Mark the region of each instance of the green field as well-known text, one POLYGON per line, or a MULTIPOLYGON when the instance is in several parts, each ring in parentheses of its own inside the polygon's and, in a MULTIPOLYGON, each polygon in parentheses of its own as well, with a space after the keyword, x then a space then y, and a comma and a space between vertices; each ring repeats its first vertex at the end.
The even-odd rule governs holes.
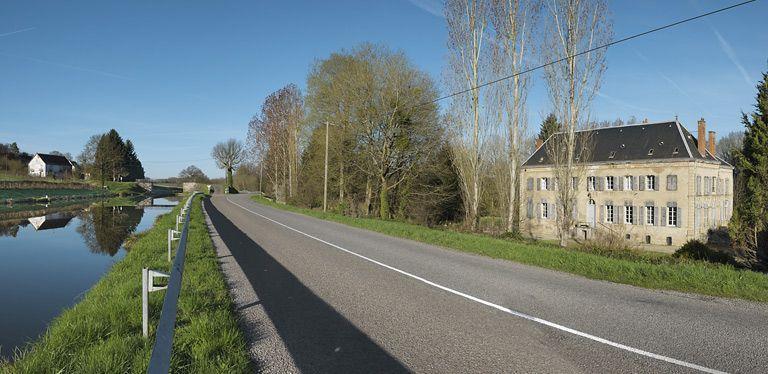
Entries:
MULTIPOLYGON (((173 213, 160 217, 152 229, 130 240, 127 244, 129 251, 84 297, 77 305, 65 311, 51 323, 47 332, 17 357, 14 363, 0 364, 0 373, 146 373, 164 292, 150 293, 150 340, 141 337, 141 268, 146 267, 167 272, 170 266, 166 259, 166 230, 172 226, 179 207, 173 213)), ((193 204, 182 289, 180 297, 171 371, 188 373, 239 373, 252 371, 246 351, 245 339, 238 328, 231 300, 217 262, 217 258, 205 225, 198 196, 193 204)))
POLYGON ((631 251, 592 253, 584 249, 564 249, 552 244, 538 242, 495 238, 490 236, 435 229, 403 222, 351 217, 275 203, 262 197, 254 196, 253 200, 266 205, 385 234, 441 246, 452 249, 580 275, 589 278, 656 289, 672 290, 716 296, 768 302, 768 275, 750 271, 737 269, 731 266, 676 259, 669 255, 631 251))

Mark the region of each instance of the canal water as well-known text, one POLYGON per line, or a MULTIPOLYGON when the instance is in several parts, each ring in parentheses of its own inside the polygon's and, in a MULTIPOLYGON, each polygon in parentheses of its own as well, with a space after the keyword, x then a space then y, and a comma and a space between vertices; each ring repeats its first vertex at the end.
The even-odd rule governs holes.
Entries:
POLYGON ((123 243, 129 235, 143 231, 151 227, 158 216, 170 211, 179 202, 176 198, 153 199, 151 206, 111 206, 105 201, 80 202, 74 205, 10 207, 0 205, 0 358, 11 359, 15 348, 34 340, 45 331, 49 323, 66 308, 75 304, 114 264, 122 259, 126 253, 123 243))

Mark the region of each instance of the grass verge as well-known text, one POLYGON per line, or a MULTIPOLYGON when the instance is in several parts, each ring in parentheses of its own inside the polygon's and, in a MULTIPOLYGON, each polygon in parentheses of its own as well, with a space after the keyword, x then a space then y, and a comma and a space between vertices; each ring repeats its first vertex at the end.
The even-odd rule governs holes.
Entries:
MULTIPOLYGON (((165 260, 167 244, 167 229, 173 226, 175 216, 181 207, 176 207, 172 213, 161 216, 151 230, 130 239, 126 245, 130 250, 123 260, 117 263, 85 296, 79 303, 64 312, 52 322, 44 335, 16 357, 14 363, 0 364, 0 373, 146 373, 161 308, 164 292, 150 293, 150 340, 141 337, 141 267, 148 267, 156 270, 169 271, 171 265, 165 260)), ((192 205, 184 275, 180 297, 171 368, 171 372, 212 373, 237 373, 250 370, 244 337, 239 330, 233 308, 204 220, 198 197, 192 205)))
POLYGON ((768 275, 746 270, 740 270, 728 265, 713 264, 697 261, 675 260, 669 256, 661 259, 658 254, 612 257, 576 250, 564 249, 550 244, 507 240, 481 235, 434 229, 418 225, 394 221, 350 217, 334 213, 328 213, 276 203, 259 196, 253 196, 254 201, 266 205, 385 234, 441 246, 453 249, 575 274, 595 279, 655 289, 671 290, 755 301, 768 302, 768 275))

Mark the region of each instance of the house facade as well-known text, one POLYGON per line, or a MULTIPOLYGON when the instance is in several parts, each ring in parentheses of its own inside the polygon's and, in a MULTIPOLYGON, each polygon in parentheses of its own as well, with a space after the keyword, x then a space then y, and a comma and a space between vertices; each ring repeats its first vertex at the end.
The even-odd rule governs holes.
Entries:
POLYGON ((30 161, 28 165, 28 171, 30 176, 41 177, 63 178, 72 176, 74 171, 74 166, 65 156, 37 153, 30 161))
MULTIPOLYGON (((634 244, 680 246, 688 240, 706 238, 708 229, 726 225, 732 215, 733 199, 733 167, 715 156, 715 132, 709 131, 709 141, 705 140, 706 123, 703 119, 698 122, 698 137, 694 137, 678 120, 590 130, 580 133, 590 150, 584 173, 571 181, 576 191, 575 209, 572 213, 575 223, 570 234, 579 239, 591 238, 599 231, 608 231, 620 235, 634 244)), ((521 215, 522 219, 521 230, 532 237, 550 239, 557 238, 557 194, 553 168, 548 149, 552 144, 551 139, 539 146, 522 167, 521 215)))

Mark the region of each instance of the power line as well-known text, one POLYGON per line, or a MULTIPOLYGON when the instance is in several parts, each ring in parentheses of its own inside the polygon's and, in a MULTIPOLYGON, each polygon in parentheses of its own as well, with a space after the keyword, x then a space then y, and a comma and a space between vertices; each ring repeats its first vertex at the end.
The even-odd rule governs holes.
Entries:
POLYGON ((172 160, 152 161, 142 161, 142 163, 155 164, 165 164, 180 163, 193 162, 204 161, 215 160, 212 158, 205 158, 203 159, 183 160, 176 160, 170 161, 172 160))
POLYGON ((411 108, 435 103, 446 99, 477 90, 484 87, 525 74, 565 61, 569 59, 615 45, 637 38, 673 27, 702 18, 729 10, 751 3, 758 1, 756 0, 748 0, 712 11, 688 18, 678 21, 643 32, 635 34, 586 50, 555 60, 537 66, 517 73, 501 77, 491 81, 483 83, 467 89, 459 91, 428 101, 415 105, 411 108))

